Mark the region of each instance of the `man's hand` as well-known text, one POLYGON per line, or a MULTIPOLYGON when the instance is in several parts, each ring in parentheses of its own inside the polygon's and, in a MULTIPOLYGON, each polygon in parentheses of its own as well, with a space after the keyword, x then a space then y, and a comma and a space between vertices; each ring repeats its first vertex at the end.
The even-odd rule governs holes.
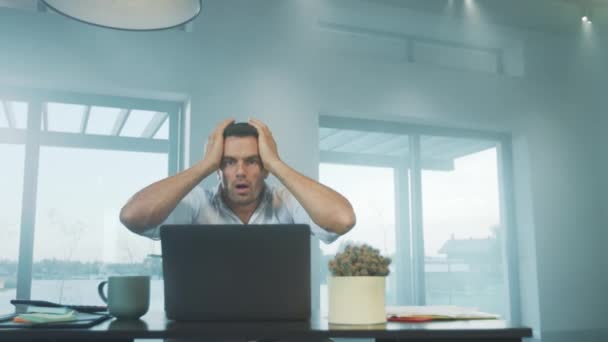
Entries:
POLYGON ((205 156, 199 163, 173 176, 168 177, 152 184, 141 190, 131 197, 120 213, 120 219, 123 224, 135 233, 142 234, 148 229, 162 223, 176 207, 181 200, 198 184, 206 177, 211 174, 220 167, 223 154, 223 133, 226 127, 235 120, 229 119, 221 122, 209 137, 205 149, 205 156))
POLYGON ((220 167, 223 154, 223 146, 224 142, 223 133, 226 127, 235 121, 234 119, 226 119, 220 123, 208 138, 208 140, 205 146, 205 154, 203 160, 205 162, 212 166, 214 170, 220 167))
POLYGON ((350 230, 356 223, 356 217, 350 202, 344 197, 332 189, 299 173, 280 160, 278 155, 276 143, 268 127, 257 119, 250 119, 248 123, 255 127, 258 133, 258 149, 264 168, 274 175, 294 196, 317 225, 326 230, 339 234, 343 234, 350 230))
POLYGON ((255 127, 258 133, 258 147, 261 160, 265 169, 274 174, 275 172, 274 167, 281 161, 278 155, 278 151, 276 143, 269 128, 265 124, 258 120, 252 118, 247 122, 251 125, 255 127))

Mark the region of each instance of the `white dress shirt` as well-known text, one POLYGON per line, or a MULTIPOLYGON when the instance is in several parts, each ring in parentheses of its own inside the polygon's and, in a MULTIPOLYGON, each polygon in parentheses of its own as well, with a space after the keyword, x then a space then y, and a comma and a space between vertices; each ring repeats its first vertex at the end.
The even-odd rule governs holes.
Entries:
MULTIPOLYGON (((156 240, 160 239, 160 226, 167 224, 243 224, 238 216, 225 204, 221 195, 219 183, 214 191, 202 188, 198 186, 185 196, 162 224, 147 230, 141 234, 156 240)), ((324 242, 328 244, 336 240, 339 236, 320 227, 313 221, 305 210, 290 192, 286 188, 273 186, 265 182, 262 196, 262 200, 247 223, 248 224, 306 224, 310 226, 311 233, 324 242)))

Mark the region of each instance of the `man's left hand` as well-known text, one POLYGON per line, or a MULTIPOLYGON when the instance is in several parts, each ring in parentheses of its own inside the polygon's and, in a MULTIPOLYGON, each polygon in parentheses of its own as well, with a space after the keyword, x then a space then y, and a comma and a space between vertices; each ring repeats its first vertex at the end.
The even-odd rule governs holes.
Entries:
POLYGON ((265 169, 272 173, 273 173, 273 168, 277 163, 281 162, 280 158, 279 158, 277 146, 275 141, 270 130, 265 124, 258 120, 250 118, 248 122, 257 129, 258 135, 258 146, 260 157, 265 169))

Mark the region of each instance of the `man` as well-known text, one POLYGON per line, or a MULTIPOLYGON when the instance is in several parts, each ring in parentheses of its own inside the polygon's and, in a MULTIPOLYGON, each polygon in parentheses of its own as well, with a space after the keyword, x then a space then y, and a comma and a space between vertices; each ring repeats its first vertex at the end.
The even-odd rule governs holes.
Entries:
POLYGON ((250 119, 248 123, 235 123, 232 118, 222 122, 209 137, 203 159, 187 170, 152 184, 136 193, 121 210, 120 221, 133 232, 155 239, 159 238, 159 226, 163 224, 191 223, 202 224, 237 224, 298 223, 309 224, 313 234, 326 243, 330 243, 353 227, 356 220, 354 211, 348 200, 335 191, 297 172, 282 161, 279 157, 276 144, 268 127, 258 120, 250 119), (197 186, 202 180, 216 171, 221 182, 214 191, 204 190, 197 186), (286 187, 272 187, 264 181, 270 172, 286 187))

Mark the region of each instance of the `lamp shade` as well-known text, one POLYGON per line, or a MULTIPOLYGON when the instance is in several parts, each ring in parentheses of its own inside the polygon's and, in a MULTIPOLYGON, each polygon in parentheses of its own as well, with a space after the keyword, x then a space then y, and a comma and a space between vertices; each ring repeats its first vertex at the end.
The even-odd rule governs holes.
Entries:
POLYGON ((80 21, 91 24, 109 28, 128 30, 158 30, 172 28, 187 23, 196 17, 201 12, 201 0, 42 0, 48 7, 61 14, 80 21))

